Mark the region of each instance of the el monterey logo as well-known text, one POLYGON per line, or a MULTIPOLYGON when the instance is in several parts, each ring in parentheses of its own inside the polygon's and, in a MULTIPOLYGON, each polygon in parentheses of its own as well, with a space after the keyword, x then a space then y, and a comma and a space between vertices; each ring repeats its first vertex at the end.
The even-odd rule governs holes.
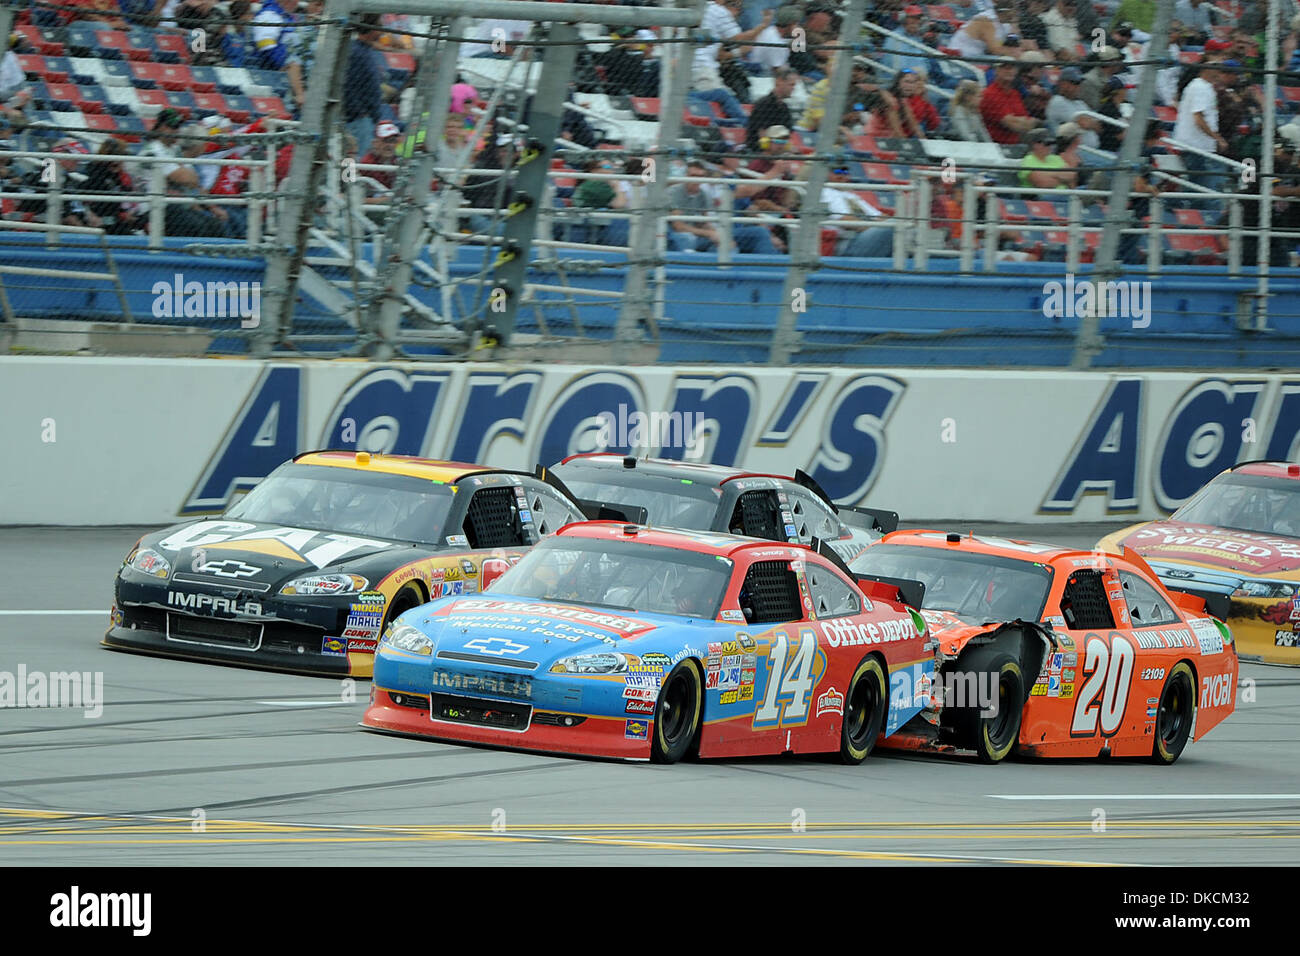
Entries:
POLYGON ((844 696, 832 687, 817 699, 816 716, 820 716, 825 713, 843 714, 844 696))

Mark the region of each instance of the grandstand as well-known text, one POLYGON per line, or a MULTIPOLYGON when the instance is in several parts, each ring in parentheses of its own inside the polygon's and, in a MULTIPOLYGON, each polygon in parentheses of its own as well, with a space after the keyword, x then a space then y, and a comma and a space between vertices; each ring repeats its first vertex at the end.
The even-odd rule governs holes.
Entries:
POLYGON ((1083 325, 1074 314, 1050 315, 1045 288, 1069 275, 1155 285, 1145 325, 1133 316, 1099 314, 1105 342, 1087 360, 1104 365, 1290 364, 1299 332, 1300 168, 1300 22, 1289 0, 1208 4, 1208 26, 1173 22, 1169 54, 1156 51, 1157 2, 1125 0, 1144 22, 1115 24, 1116 0, 1062 17, 1073 4, 768 3, 613 4, 644 16, 578 23, 576 49, 545 22, 361 13, 378 5, 268 0, 264 3, 0 0, 0 25, 12 37, 0 76, 0 298, 5 342, 39 350, 51 320, 191 329, 210 355, 299 351, 384 357, 462 356, 488 349, 635 340, 664 362, 716 357, 721 346, 738 362, 767 360, 777 336, 796 333, 789 360, 925 364, 1077 364, 1083 325), (269 301, 255 317, 207 307, 159 308, 158 284, 231 285, 297 293, 282 313, 269 301), (573 54, 554 135, 537 140, 550 104, 545 65, 573 54), (1219 141, 1199 145, 1190 96, 1210 87, 1219 141), (337 89, 315 70, 329 24, 343 27, 337 89), (651 26, 651 7, 691 12, 700 27, 651 26), (296 152, 312 153, 327 173, 312 181, 296 152), (789 288, 806 289, 811 309, 792 308, 789 288), (1133 125, 1133 163, 1119 153, 1133 125), (1147 73, 1150 108, 1136 113, 1147 73))

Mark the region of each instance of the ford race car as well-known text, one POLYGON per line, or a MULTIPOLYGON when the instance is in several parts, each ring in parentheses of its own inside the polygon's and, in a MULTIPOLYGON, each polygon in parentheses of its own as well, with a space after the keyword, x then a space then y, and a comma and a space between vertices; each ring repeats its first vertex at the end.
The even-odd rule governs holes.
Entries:
POLYGON ((831 546, 843 560, 850 560, 884 533, 896 529, 899 515, 891 511, 835 505, 811 477, 796 469, 794 478, 750 473, 730 467, 662 459, 640 459, 605 453, 572 455, 550 469, 591 514, 605 508, 605 517, 655 526, 730 533, 774 540, 811 544, 815 538, 831 546))
POLYGON ((127 555, 117 577, 110 625, 102 643, 110 648, 316 674, 370 677, 377 640, 390 619, 437 596, 475 593, 542 536, 583 514, 563 492, 536 477, 466 464, 358 452, 326 451, 302 454, 278 468, 221 517, 180 524, 142 537, 127 555))
POLYGON ((709 757, 835 751, 848 764, 863 761, 879 737, 891 735, 921 709, 916 690, 930 687, 935 662, 922 617, 899 602, 899 587, 872 582, 861 589, 828 559, 807 547, 715 534, 655 529, 613 522, 571 524, 537 545, 481 595, 445 598, 403 613, 385 632, 376 655, 371 701, 362 723, 374 730, 556 753, 673 762, 691 753, 709 757))
POLYGON ((1142 756, 1167 765, 1176 761, 1193 732, 1202 737, 1234 710, 1238 663, 1230 630, 1206 613, 1206 599, 1164 589, 1138 554, 1102 555, 1024 541, 923 531, 891 533, 853 562, 853 571, 884 578, 903 574, 926 585, 921 613, 938 643, 936 683, 927 709, 884 745, 917 750, 972 750, 985 762, 996 763, 1012 753, 1041 757, 1142 756))
POLYGON ((1141 554, 1167 586, 1229 596, 1231 604, 1228 618, 1241 657, 1300 666, 1300 465, 1281 462, 1256 462, 1237 465, 1214 478, 1168 519, 1131 526, 1101 539, 1097 549, 1113 551, 1122 545, 1141 554))

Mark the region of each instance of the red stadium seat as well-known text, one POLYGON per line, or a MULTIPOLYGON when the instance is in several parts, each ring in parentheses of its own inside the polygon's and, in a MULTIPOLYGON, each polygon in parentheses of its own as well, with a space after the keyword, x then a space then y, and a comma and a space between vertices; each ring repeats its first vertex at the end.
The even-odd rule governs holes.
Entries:
POLYGON ((91 129, 107 133, 115 133, 118 129, 119 122, 118 118, 108 114, 102 113, 84 113, 85 125, 91 129))
POLYGON ((1200 228, 1206 225, 1201 211, 1196 209, 1174 209, 1172 211, 1178 224, 1182 226, 1193 228, 1200 228))
POLYGON ((1300 103, 1300 87, 1287 86, 1277 88, 1281 99, 1291 103, 1300 103))
POLYGON ((863 163, 864 171, 870 181, 890 184, 906 184, 907 180, 897 178, 888 164, 874 162, 863 163))
POLYGON ((154 38, 158 52, 175 54, 176 62, 184 63, 189 60, 190 48, 186 38, 179 35, 158 32, 154 38))
POLYGON ((132 59, 143 60, 148 58, 140 56, 131 57, 133 50, 130 40, 125 31, 115 30, 96 30, 95 39, 100 51, 117 51, 117 56, 122 59, 132 59))
POLYGON ((632 97, 631 102, 633 113, 640 120, 656 120, 660 114, 660 100, 656 97, 632 97))
POLYGON ((1067 218, 1053 202, 1044 200, 1030 200, 1025 203, 1029 214, 1032 219, 1040 221, 1059 222, 1067 222, 1067 218))
POLYGON ((197 92, 192 94, 196 110, 201 115, 215 114, 220 115, 229 115, 226 98, 221 93, 201 93, 197 92))
POLYGON ((138 100, 142 106, 154 106, 159 110, 172 107, 165 91, 156 89, 140 89, 136 91, 138 100))
POLYGON ((746 130, 740 127, 720 127, 719 132, 723 139, 730 145, 734 147, 746 144, 746 130))
POLYGON ((176 91, 189 89, 194 82, 188 66, 181 64, 166 64, 131 62, 130 67, 133 85, 147 89, 158 88, 176 91))
POLYGON ((282 98, 274 96, 250 97, 257 114, 264 116, 272 116, 286 119, 290 116, 282 98))
POLYGON ((1177 108, 1173 106, 1155 106, 1154 111, 1157 119, 1162 122, 1167 123, 1174 123, 1177 119, 1177 108))

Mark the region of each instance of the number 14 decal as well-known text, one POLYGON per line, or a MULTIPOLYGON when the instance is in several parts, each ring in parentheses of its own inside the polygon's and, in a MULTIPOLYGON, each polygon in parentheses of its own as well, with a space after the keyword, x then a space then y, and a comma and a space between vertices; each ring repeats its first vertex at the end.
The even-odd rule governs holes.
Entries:
POLYGON ((771 725, 803 724, 807 722, 810 692, 816 679, 815 664, 817 653, 817 638, 810 629, 800 631, 798 642, 792 648, 784 631, 778 631, 773 637, 767 658, 768 671, 762 704, 755 713, 754 726, 771 725))
POLYGON ((1133 645, 1120 634, 1112 634, 1110 644, 1097 635, 1089 635, 1082 668, 1087 678, 1077 698, 1070 732, 1073 737, 1095 736, 1100 725, 1101 736, 1110 737, 1120 729, 1127 704, 1127 699, 1135 663, 1135 651, 1133 645))

